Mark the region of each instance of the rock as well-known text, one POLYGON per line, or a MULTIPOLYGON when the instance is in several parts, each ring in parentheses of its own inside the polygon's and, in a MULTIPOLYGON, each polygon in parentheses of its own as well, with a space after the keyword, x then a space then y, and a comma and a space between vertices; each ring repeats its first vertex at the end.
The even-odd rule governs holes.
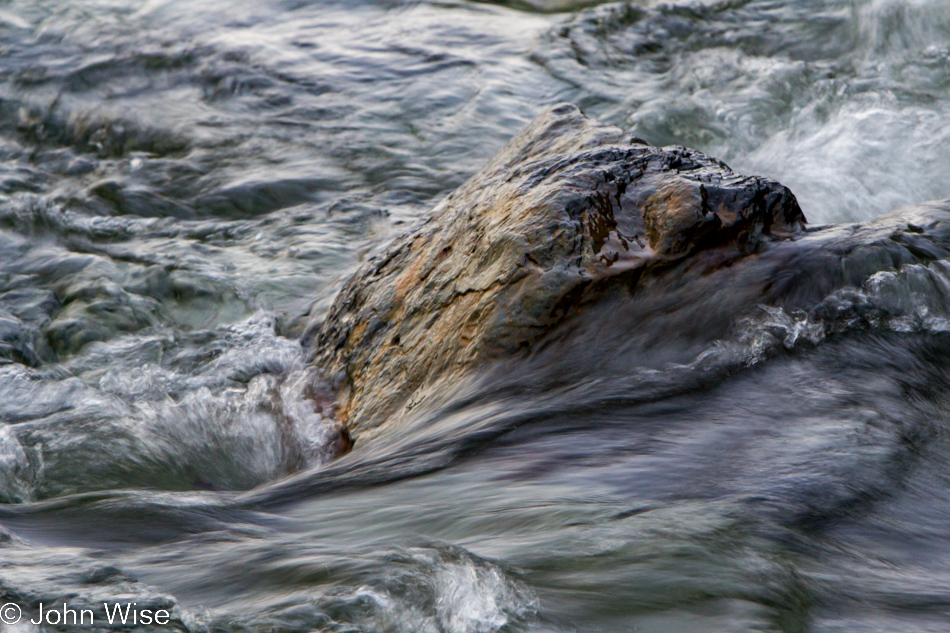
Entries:
POLYGON ((681 147, 655 148, 637 141, 624 142, 621 131, 587 119, 574 106, 560 105, 546 112, 516 137, 482 170, 439 205, 428 222, 368 262, 345 284, 324 322, 312 331, 315 361, 338 390, 338 417, 357 441, 395 423, 428 396, 470 370, 497 359, 528 353, 544 336, 618 288, 629 297, 640 284, 704 253, 709 266, 720 268, 730 262, 768 249, 768 245, 805 234, 805 219, 792 192, 770 179, 738 175, 720 161, 681 147))

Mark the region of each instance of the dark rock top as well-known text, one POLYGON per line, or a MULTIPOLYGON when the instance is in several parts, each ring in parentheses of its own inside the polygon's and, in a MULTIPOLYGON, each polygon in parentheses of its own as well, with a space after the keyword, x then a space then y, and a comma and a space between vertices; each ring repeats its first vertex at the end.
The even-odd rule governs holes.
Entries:
POLYGON ((314 335, 315 361, 338 390, 338 417, 356 437, 397 421, 429 394, 467 370, 493 360, 529 351, 542 336, 619 286, 631 293, 640 283, 704 252, 718 265, 767 249, 770 243, 803 235, 805 220, 792 192, 770 179, 738 175, 720 161, 681 147, 655 148, 639 142, 623 142, 620 130, 589 120, 573 106, 560 105, 543 114, 510 142, 488 165, 436 207, 432 219, 367 263, 343 288, 325 320, 314 335))

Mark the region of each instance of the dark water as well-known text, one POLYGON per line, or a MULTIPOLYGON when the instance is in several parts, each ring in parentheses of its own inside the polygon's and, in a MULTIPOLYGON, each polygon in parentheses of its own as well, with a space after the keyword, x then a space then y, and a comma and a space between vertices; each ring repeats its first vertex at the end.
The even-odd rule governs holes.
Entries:
POLYGON ((723 314, 745 314, 726 335, 683 339, 661 325, 634 341, 618 320, 601 322, 598 345, 572 356, 540 355, 515 371, 485 373, 411 428, 331 462, 334 427, 309 404, 312 373, 299 337, 359 263, 416 222, 547 105, 566 100, 655 144, 682 143, 721 157, 737 170, 774 177, 793 189, 812 223, 868 220, 902 205, 950 196, 950 5, 943 0, 766 0, 604 4, 566 0, 459 1, 5 0, 0 5, 0 425, 0 603, 17 602, 33 617, 39 604, 97 605, 116 600, 172 611, 173 623, 155 630, 479 633, 517 631, 916 633, 950 631, 950 269, 943 261, 876 276, 865 286, 828 298, 828 305, 885 304, 887 318, 857 322, 792 314, 721 291, 723 314), (561 380, 534 380, 553 366, 561 380))

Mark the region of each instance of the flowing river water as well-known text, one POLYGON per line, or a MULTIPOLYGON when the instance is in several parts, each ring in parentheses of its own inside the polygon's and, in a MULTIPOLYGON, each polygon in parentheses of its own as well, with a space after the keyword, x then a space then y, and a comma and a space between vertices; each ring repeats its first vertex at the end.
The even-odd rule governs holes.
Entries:
POLYGON ((655 145, 683 144, 722 159, 741 172, 772 177, 794 190, 811 224, 869 220, 903 205, 950 196, 950 8, 946 0, 688 0, 631 2, 402 0, 1 0, 0 19, 0 602, 21 605, 25 620, 6 629, 34 633, 38 605, 124 603, 170 611, 171 623, 137 629, 206 632, 746 632, 935 633, 950 628, 950 269, 939 262, 878 277, 847 300, 888 302, 891 317, 858 328, 764 308, 731 338, 678 344, 673 332, 658 331, 649 344, 626 345, 623 322, 601 324, 617 353, 567 358, 558 390, 537 389, 538 364, 460 388, 454 408, 419 428, 363 445, 334 461, 335 428, 311 402, 314 377, 302 335, 360 263, 415 224, 545 107, 564 100, 655 145))

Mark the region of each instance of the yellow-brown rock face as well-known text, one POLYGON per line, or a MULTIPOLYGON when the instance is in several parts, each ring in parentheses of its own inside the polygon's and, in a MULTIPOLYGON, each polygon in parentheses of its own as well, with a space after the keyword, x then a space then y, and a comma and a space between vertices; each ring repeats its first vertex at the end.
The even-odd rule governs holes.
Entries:
POLYGON ((718 250, 733 258, 755 251, 764 243, 801 233, 805 220, 791 191, 771 180, 738 175, 721 162, 680 147, 660 148, 622 141, 620 131, 587 119, 574 106, 560 105, 543 114, 511 142, 487 166, 437 206, 430 221, 366 264, 344 287, 314 339, 317 363, 338 389, 338 416, 354 436, 369 435, 398 421, 419 402, 473 368, 498 358, 526 352, 547 332, 570 315, 597 301, 598 294, 622 284, 631 289, 645 276, 701 251, 718 250))

